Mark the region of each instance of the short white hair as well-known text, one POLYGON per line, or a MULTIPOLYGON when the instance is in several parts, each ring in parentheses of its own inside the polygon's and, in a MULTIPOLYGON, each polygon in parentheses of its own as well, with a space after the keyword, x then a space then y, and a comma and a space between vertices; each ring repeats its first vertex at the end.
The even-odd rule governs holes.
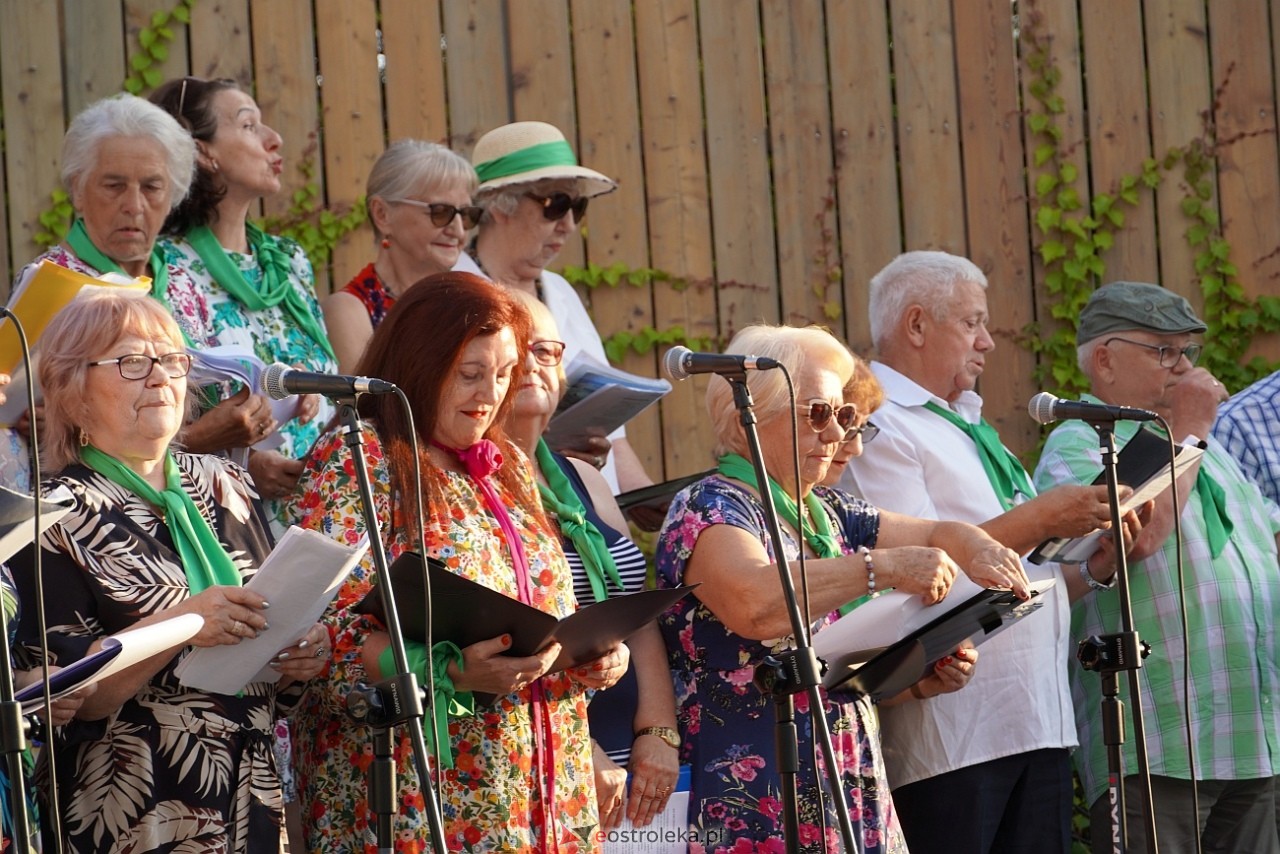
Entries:
POLYGON ((900 254, 871 279, 868 311, 871 337, 877 349, 881 349, 909 307, 917 304, 925 307, 936 320, 947 319, 940 314, 949 307, 952 297, 963 283, 975 283, 985 289, 989 286, 985 274, 971 260, 941 251, 916 250, 900 254))

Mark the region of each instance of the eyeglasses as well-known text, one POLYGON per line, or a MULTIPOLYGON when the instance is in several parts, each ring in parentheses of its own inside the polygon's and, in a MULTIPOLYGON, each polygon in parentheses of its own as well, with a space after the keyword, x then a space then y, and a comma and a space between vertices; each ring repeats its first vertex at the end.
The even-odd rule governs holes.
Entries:
POLYGON ((1203 349, 1203 345, 1192 343, 1179 348, 1171 345, 1152 345, 1119 337, 1113 337, 1105 340, 1104 345, 1108 345, 1113 341, 1119 341, 1151 350, 1157 351, 1159 364, 1165 368, 1174 368, 1182 357, 1186 357, 1192 366, 1196 365, 1203 349))
POLYGON ((571 209, 574 215, 575 222, 582 222, 585 216, 590 199, 584 196, 575 197, 563 192, 559 192, 544 196, 528 192, 526 196, 542 205, 544 218, 549 221, 557 221, 562 219, 571 209))
POLYGON ((843 442, 847 443, 851 442, 855 439, 861 437, 863 444, 871 442, 880 432, 880 428, 871 421, 868 421, 857 427, 853 427, 846 431, 843 442))
POLYGON ((856 419, 857 409, 853 404, 846 404, 834 410, 830 403, 823 401, 813 401, 807 408, 801 407, 801 411, 805 411, 808 422, 813 430, 818 433, 823 432, 831 423, 833 418, 842 430, 848 431, 856 419))
POLYGON ((445 203, 428 203, 410 199, 398 199, 389 201, 395 204, 405 204, 427 210, 432 224, 439 228, 444 228, 450 225, 456 216, 461 216, 463 228, 469 230, 477 225, 483 213, 483 209, 476 206, 464 206, 460 207, 445 203))
POLYGON ((89 366, 117 365, 121 377, 128 380, 142 380, 148 378, 154 370, 154 366, 158 364, 170 378, 182 378, 189 374, 193 358, 187 353, 175 352, 156 357, 143 354, 129 354, 116 358, 87 362, 89 366))
POLYGON ((561 363, 566 346, 564 342, 552 340, 541 340, 529 343, 529 350, 538 364, 547 367, 555 367, 561 363))

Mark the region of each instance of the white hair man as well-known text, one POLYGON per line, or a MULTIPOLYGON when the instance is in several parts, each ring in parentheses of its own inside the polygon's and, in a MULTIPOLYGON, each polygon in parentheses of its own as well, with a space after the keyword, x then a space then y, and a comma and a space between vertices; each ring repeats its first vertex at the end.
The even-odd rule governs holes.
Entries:
MULTIPOLYGON (((958 520, 978 524, 1007 546, 1024 555, 1049 536, 1077 536, 1109 522, 1105 487, 1068 487, 1038 496, 1025 469, 981 415, 982 400, 973 389, 995 344, 987 328, 987 278, 972 261, 942 252, 914 251, 898 256, 871 280, 869 311, 872 334, 879 358, 871 365, 887 399, 874 418, 882 433, 872 449, 851 461, 841 484, 881 508, 925 518, 958 520)), ((1046 592, 1042 611, 984 644, 981 663, 965 690, 882 709, 883 742, 890 783, 911 852, 1069 851, 1073 783, 1068 753, 1077 744, 1066 672, 1069 642, 1067 594, 1058 585, 1046 592)), ((1056 565, 1026 566, 1031 581, 1059 576, 1074 595, 1112 575, 1110 550, 1060 576, 1056 565)))

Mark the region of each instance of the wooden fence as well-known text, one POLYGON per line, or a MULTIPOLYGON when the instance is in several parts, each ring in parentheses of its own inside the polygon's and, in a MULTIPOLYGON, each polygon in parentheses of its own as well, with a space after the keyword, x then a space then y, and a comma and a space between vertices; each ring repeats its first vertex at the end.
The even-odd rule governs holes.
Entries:
MULTIPOLYGON (((1024 122, 1029 83, 1027 27, 1051 39, 1064 107, 1060 120, 1086 194, 1109 191, 1153 156, 1201 135, 1206 110, 1225 144, 1209 180, 1246 293, 1276 292, 1280 180, 1275 123, 1280 18, 1271 2, 1243 0, 678 0, 195 0, 189 26, 176 25, 162 75, 227 76, 251 86, 270 124, 283 132, 289 164, 310 161, 327 205, 341 209, 361 196, 368 169, 387 141, 408 136, 443 140, 467 155, 482 132, 512 120, 542 119, 563 128, 584 163, 618 178, 621 190, 593 205, 585 239, 565 249, 561 263, 650 267, 674 273, 693 284, 599 287, 584 295, 603 334, 680 325, 690 335, 723 338, 750 321, 825 322, 867 350, 866 282, 877 269, 905 248, 939 248, 969 256, 987 272, 997 349, 982 383, 992 419, 1017 448, 1030 448, 1036 434, 1023 409, 1034 389, 1032 354, 1017 342, 1029 322, 1050 323, 1027 176, 1035 148, 1024 122)), ((0 271, 11 271, 39 252, 33 238, 57 180, 60 138, 68 118, 93 100, 119 91, 141 27, 175 0, 0 0, 0 85, 4 92, 0 271)), ((1107 277, 1158 281, 1201 304, 1180 206, 1186 191, 1173 179, 1142 195, 1106 257, 1107 277)), ((631 427, 632 440, 655 477, 705 468, 711 440, 696 379, 631 427)), ((322 283, 344 282, 372 256, 369 233, 360 231, 338 247, 322 283)), ((306 177, 289 168, 287 191, 265 203, 265 213, 282 213, 306 177)), ((624 368, 653 375, 658 353, 628 355, 624 368)), ((1258 354, 1280 357, 1280 340, 1256 341, 1258 354)))

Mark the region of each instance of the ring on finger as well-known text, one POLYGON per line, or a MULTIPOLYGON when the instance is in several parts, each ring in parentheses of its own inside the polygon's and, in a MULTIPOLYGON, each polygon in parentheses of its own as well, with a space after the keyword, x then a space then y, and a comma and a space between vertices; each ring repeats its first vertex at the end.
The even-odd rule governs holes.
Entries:
POLYGON ((233 635, 240 636, 241 633, 240 628, 242 624, 240 620, 233 620, 233 622, 230 631, 233 635))

